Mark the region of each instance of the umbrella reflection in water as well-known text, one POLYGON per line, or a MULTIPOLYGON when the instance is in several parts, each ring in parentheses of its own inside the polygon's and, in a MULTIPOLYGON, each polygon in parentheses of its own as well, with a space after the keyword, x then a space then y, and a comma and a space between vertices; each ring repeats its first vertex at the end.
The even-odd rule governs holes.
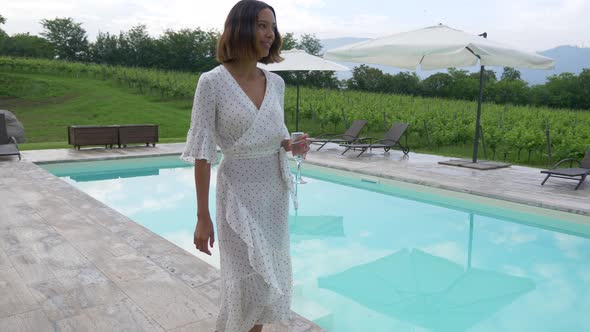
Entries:
POLYGON ((528 278, 471 267, 471 239, 470 241, 467 268, 450 260, 427 253, 421 250, 404 248, 392 254, 362 265, 356 266, 339 273, 319 278, 318 287, 329 290, 352 300, 364 307, 392 318, 399 319, 432 331, 464 331, 489 317, 521 296, 535 288, 534 282, 528 278))

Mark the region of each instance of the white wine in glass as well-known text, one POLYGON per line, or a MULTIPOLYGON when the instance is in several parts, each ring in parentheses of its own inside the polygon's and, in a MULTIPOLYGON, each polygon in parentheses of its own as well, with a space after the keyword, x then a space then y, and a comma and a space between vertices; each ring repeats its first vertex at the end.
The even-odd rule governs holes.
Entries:
POLYGON ((296 138, 305 134, 304 132, 293 132, 291 135, 291 150, 294 157, 296 161, 297 166, 296 179, 296 184, 306 184, 307 182, 302 179, 301 174, 301 165, 304 159, 304 155, 306 148, 306 141, 304 140, 296 142, 296 138))

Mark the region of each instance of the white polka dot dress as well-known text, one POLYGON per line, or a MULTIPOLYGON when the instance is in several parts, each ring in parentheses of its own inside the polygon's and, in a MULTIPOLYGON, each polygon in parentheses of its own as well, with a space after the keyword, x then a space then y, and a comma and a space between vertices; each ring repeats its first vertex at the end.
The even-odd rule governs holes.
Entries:
POLYGON ((218 168, 216 192, 216 220, 220 253, 222 287, 220 312, 217 321, 217 331, 237 332, 247 331, 255 325, 287 320, 290 314, 292 275, 289 248, 288 217, 289 191, 293 194, 293 186, 285 152, 280 146, 281 141, 289 136, 284 123, 283 103, 284 97, 284 82, 278 75, 264 71, 267 83, 265 97, 258 110, 224 66, 219 66, 211 71, 201 75, 195 95, 190 129, 182 158, 192 162, 196 159, 205 159, 212 163, 216 161, 216 144, 222 149, 223 158, 218 168))

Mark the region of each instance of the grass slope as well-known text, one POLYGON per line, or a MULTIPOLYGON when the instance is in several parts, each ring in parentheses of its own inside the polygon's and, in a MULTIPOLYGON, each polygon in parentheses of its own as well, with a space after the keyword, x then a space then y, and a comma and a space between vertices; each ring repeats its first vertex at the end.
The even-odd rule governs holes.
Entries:
POLYGON ((160 125, 160 136, 163 142, 184 141, 190 121, 191 100, 160 101, 151 96, 138 94, 128 88, 116 85, 114 82, 83 78, 77 79, 49 75, 12 73, 2 72, 0 76, 0 109, 7 109, 13 112, 25 126, 28 143, 21 145, 23 149, 67 147, 67 125, 99 125, 151 123, 160 125))

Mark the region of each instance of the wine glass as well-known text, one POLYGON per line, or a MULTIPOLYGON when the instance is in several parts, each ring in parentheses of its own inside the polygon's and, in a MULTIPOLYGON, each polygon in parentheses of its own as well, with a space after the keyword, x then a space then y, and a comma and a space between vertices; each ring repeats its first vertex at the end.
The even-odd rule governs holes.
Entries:
POLYGON ((303 161, 306 148, 306 144, 305 140, 295 143, 297 137, 301 136, 305 134, 304 132, 293 132, 291 135, 291 149, 297 165, 296 180, 296 184, 306 184, 307 182, 302 179, 301 174, 301 165, 303 161))

